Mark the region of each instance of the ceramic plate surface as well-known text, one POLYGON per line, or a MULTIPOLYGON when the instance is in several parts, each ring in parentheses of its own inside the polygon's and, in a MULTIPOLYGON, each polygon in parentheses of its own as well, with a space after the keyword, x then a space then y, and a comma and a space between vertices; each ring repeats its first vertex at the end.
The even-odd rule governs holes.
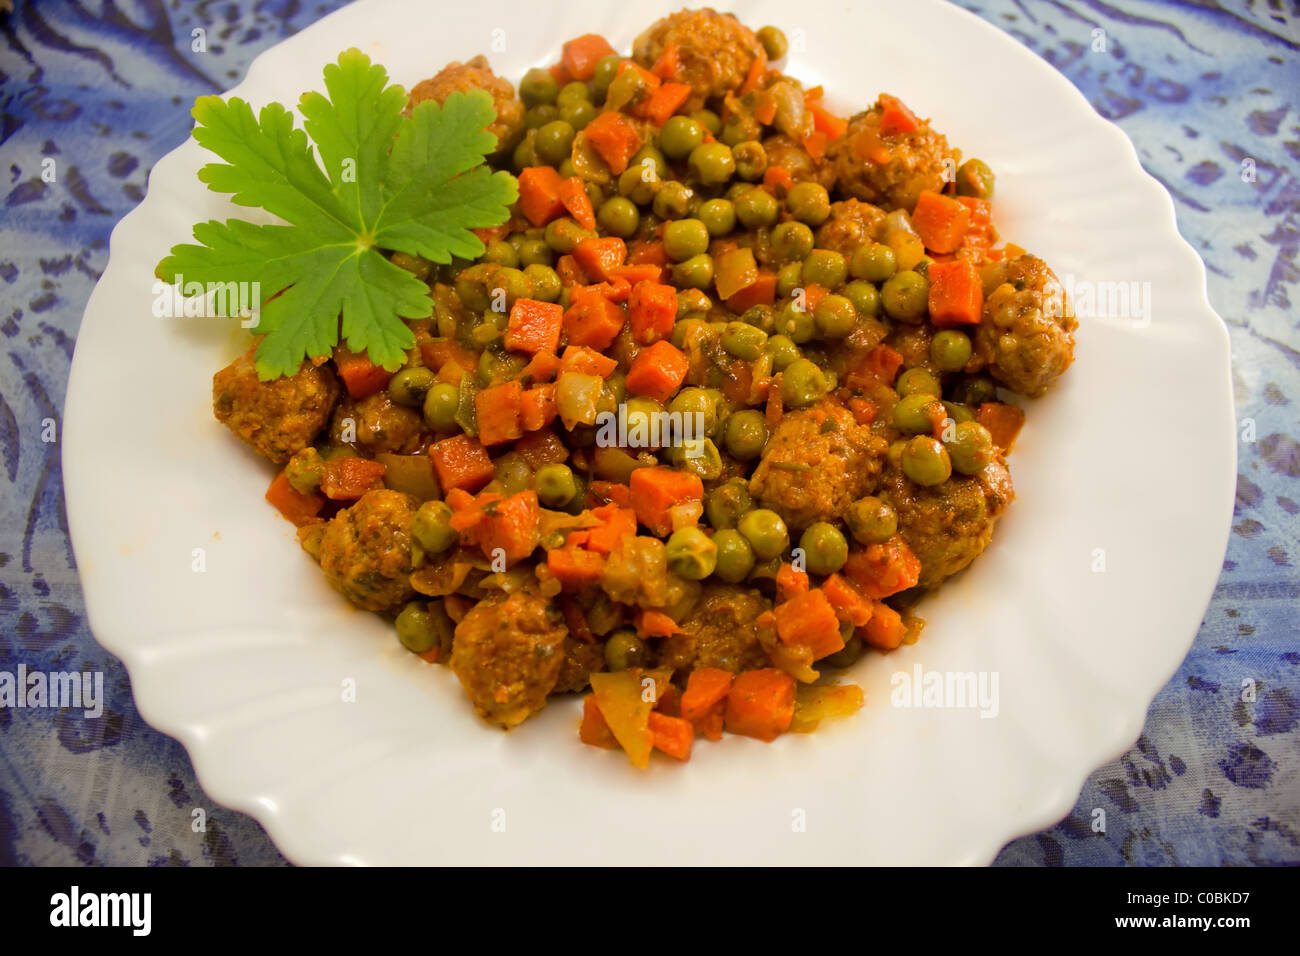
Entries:
MULTIPOLYGON (((245 215, 195 178, 207 154, 190 140, 153 168, 146 200, 114 230, 109 265, 89 303, 78 339, 67 399, 63 464, 71 529, 94 635, 128 666, 141 715, 188 747, 202 784, 215 801, 255 815, 289 859, 301 863, 988 863, 1007 839, 1051 824, 1070 810, 1088 773, 1133 743, 1150 702, 1187 653, 1218 574, 1229 528, 1236 468, 1227 332, 1206 301, 1203 264, 1177 233, 1171 199, 1140 167, 1132 144, 1047 64, 971 14, 940 2, 831 4, 752 2, 732 8, 749 26, 780 25, 795 43, 785 69, 808 84, 824 83, 831 105, 847 115, 889 90, 999 174, 996 222, 1003 236, 1042 256, 1076 291, 1136 282, 1140 307, 1120 316, 1081 315, 1076 364, 1049 396, 1034 402, 1011 464, 1018 494, 985 555, 921 608, 929 623, 919 644, 862 660, 851 676, 864 685, 869 705, 855 718, 767 745, 738 736, 700 747, 688 767, 657 759, 646 773, 576 739, 578 700, 560 700, 508 735, 477 721, 449 669, 427 665, 401 648, 387 623, 347 605, 298 547, 292 529, 262 498, 271 471, 211 417, 211 376, 247 346, 234 322, 154 318, 153 265, 200 220, 245 215), (891 706, 891 677, 931 672, 997 675, 997 712, 891 706)), ((395 0, 363 0, 330 16, 257 58, 236 93, 255 104, 296 101, 344 47, 360 46, 408 87, 452 61, 487 53, 496 71, 516 81, 529 66, 554 62, 563 39, 594 30, 625 51, 640 30, 678 4, 653 2, 620 9, 590 1, 521 5, 494 0, 454 5, 395 0)))

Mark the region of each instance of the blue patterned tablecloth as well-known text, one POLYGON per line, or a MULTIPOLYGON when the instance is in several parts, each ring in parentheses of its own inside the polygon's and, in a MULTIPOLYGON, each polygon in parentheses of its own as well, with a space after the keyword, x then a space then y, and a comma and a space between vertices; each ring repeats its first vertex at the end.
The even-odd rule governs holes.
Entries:
MULTIPOLYGON (((1091 775, 1074 810, 1056 826, 1007 845, 998 864, 1271 864, 1300 862, 1300 573, 1296 570, 1300 501, 1300 316, 1293 303, 1300 281, 1300 5, 1256 0, 1154 3, 1131 0, 992 0, 968 7, 1058 68, 1135 141, 1143 164, 1174 195, 1180 229, 1208 264, 1210 299, 1231 330, 1238 416, 1242 423, 1236 516, 1221 579, 1189 657, 1151 706, 1143 734, 1127 754, 1091 775), (1106 832, 1093 832, 1094 810, 1106 811, 1106 832)), ((66 529, 57 435, 70 358, 85 303, 107 259, 109 231, 143 196, 150 167, 188 135, 192 99, 237 84, 255 55, 343 4, 294 0, 17 0, 13 14, 0 14, 0 519, 0 671, 103 671, 107 706, 99 720, 55 709, 0 709, 0 864, 279 864, 283 859, 255 820, 215 806, 198 785, 184 748, 140 719, 123 666, 96 644, 89 631, 66 529), (208 808, 204 832, 190 826, 193 807, 208 808), (194 52, 194 30, 202 29, 207 49, 194 52), (58 175, 52 184, 41 177, 48 158, 58 175)))

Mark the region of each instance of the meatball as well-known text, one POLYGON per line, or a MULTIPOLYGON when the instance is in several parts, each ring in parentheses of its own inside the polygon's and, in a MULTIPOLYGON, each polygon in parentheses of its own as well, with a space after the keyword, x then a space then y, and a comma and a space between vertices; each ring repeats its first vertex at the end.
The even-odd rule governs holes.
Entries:
POLYGON ((882 225, 886 215, 884 211, 873 205, 852 199, 833 203, 830 208, 830 216, 816 231, 816 247, 837 251, 847 258, 852 256, 862 245, 879 239, 882 225))
POLYGON ((910 212, 922 190, 942 190, 950 169, 955 173, 955 160, 944 136, 923 122, 915 131, 882 136, 879 131, 881 109, 878 104, 871 109, 852 117, 845 135, 830 145, 827 155, 835 169, 839 188, 845 196, 880 205, 888 210, 903 208, 910 212))
POLYGON ((330 368, 305 365, 295 375, 267 381, 259 381, 254 362, 254 351, 250 350, 213 376, 213 405, 215 417, 258 453, 278 464, 286 463, 297 451, 310 445, 327 421, 341 391, 336 378, 330 368))
POLYGON ((836 177, 836 166, 829 161, 816 162, 801 145, 786 135, 776 133, 762 141, 767 157, 769 167, 777 166, 786 170, 795 182, 810 181, 819 183, 829 191, 834 188, 836 177))
POLYGON ((547 599, 522 589, 502 598, 496 597, 479 602, 457 625, 449 664, 479 715, 506 728, 517 725, 541 709, 557 683, 565 659, 564 646, 568 632, 560 616, 547 599))
POLYGON ((382 611, 394 608, 414 595, 409 579, 412 568, 410 526, 418 504, 411 496, 392 490, 378 489, 366 492, 355 504, 337 513, 326 526, 319 543, 319 556, 322 569, 330 583, 356 605, 367 610, 382 611))
POLYGON ((868 426, 859 425, 852 414, 834 400, 826 400, 814 408, 786 414, 768 442, 750 482, 750 492, 762 506, 777 511, 792 529, 802 529, 818 521, 833 520, 854 500, 873 492, 887 451, 887 441, 874 435, 868 426))
POLYGON ((974 330, 973 342, 976 358, 987 365, 990 374, 1009 389, 1030 396, 1040 394, 1068 368, 1073 359, 1074 337, 1077 321, 1067 303, 1061 285, 1052 271, 1043 261, 1031 255, 1023 255, 1008 261, 987 266, 984 287, 993 289, 984 302, 983 320, 974 330))
POLYGON ((935 371, 929 350, 936 331, 929 323, 911 325, 900 322, 891 329, 884 342, 903 356, 902 368, 923 367, 935 371))
POLYGON ((995 522, 1015 497, 1010 476, 1002 462, 994 461, 976 476, 956 475, 939 485, 925 488, 912 482, 898 470, 890 469, 882 478, 878 494, 894 508, 898 516, 898 530, 921 563, 919 586, 930 588, 968 566, 984 549, 991 539, 995 522))
POLYGON ((338 404, 330 425, 330 439, 336 446, 349 444, 369 455, 382 452, 401 454, 416 454, 428 445, 429 434, 420 411, 393 403, 385 391, 381 391, 358 401, 347 399, 338 404))
POLYGON ((706 101, 736 90, 743 84, 754 62, 763 52, 762 46, 754 33, 730 14, 721 14, 710 8, 682 10, 654 23, 633 42, 633 57, 642 66, 651 68, 670 44, 676 48, 679 67, 676 79, 691 86, 692 94, 684 108, 688 112, 700 109, 706 101))
POLYGON ((496 117, 487 128, 497 139, 496 155, 506 154, 515 147, 525 128, 525 109, 523 103, 516 97, 513 85, 507 80, 494 74, 485 57, 480 55, 463 64, 456 62, 449 64, 433 77, 419 82, 410 92, 408 110, 429 99, 442 104, 452 92, 466 92, 478 89, 486 90, 492 96, 496 117))
POLYGON ((553 689, 554 693, 581 692, 590 685, 590 674, 605 670, 604 644, 577 639, 570 634, 565 638, 561 666, 553 689))
POLYGON ((680 675, 698 667, 720 668, 734 673, 770 666, 768 658, 759 642, 756 621, 759 615, 771 609, 771 603, 757 591, 730 584, 710 582, 705 585, 702 597, 693 610, 679 625, 683 632, 663 639, 659 644, 658 665, 672 667, 680 675))

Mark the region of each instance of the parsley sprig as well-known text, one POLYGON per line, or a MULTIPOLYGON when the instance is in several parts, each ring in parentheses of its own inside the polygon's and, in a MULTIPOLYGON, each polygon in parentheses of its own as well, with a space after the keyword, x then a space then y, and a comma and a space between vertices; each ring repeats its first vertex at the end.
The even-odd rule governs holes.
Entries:
POLYGON ((255 354, 260 378, 296 373, 303 359, 328 354, 343 335, 348 348, 391 370, 399 367, 414 338, 404 319, 428 318, 433 312, 427 284, 392 263, 378 250, 394 250, 442 263, 481 255, 485 247, 470 230, 500 225, 517 197, 517 183, 508 173, 491 171, 483 162, 497 144, 487 127, 495 117, 491 96, 483 91, 451 94, 442 105, 426 100, 405 117, 406 94, 399 85, 389 85, 386 70, 356 49, 348 49, 323 71, 327 95, 309 91, 299 100, 304 126, 296 129, 292 113, 278 102, 263 107, 256 118, 245 100, 204 96, 193 106, 195 140, 226 162, 204 165, 198 177, 216 192, 228 193, 237 205, 263 208, 284 224, 256 224, 236 219, 198 223, 193 231, 197 244, 178 245, 156 266, 159 279, 200 283, 259 282, 265 299, 256 330, 265 335, 255 354))

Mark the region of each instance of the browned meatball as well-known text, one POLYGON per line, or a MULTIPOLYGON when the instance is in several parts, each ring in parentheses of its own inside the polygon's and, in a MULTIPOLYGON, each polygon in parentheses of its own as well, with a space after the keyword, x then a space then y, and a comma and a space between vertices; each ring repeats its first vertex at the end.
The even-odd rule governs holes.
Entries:
POLYGON ((885 339, 885 343, 900 353, 903 357, 902 368, 907 369, 919 366, 934 370, 930 352, 930 346, 936 331, 929 323, 913 325, 900 322, 893 328, 885 339))
POLYGON ((367 492, 353 505, 339 512, 326 526, 319 544, 319 556, 322 569, 330 583, 355 604, 367 610, 382 611, 395 607, 410 598, 414 593, 408 579, 412 568, 410 526, 418 504, 413 497, 397 491, 381 489, 367 492))
POLYGON ((819 183, 829 191, 834 188, 837 170, 835 164, 829 161, 815 162, 804 148, 789 137, 782 134, 775 134, 762 141, 767 157, 769 167, 778 166, 786 170, 795 182, 810 181, 819 183))
POLYGON ((693 92, 685 107, 687 111, 698 110, 708 100, 738 89, 744 82, 755 60, 764 51, 755 34, 730 14, 721 14, 710 8, 682 10, 654 23, 633 42, 633 58, 647 68, 653 65, 670 44, 676 48, 679 65, 677 80, 691 86, 693 92))
POLYGON ((869 427, 858 424, 853 415, 836 401, 829 399, 812 408, 786 414, 769 441, 750 482, 750 493, 762 506, 777 511, 792 529, 802 529, 818 521, 835 519, 853 500, 873 492, 887 451, 887 441, 874 435, 869 427))
POLYGON ((995 522, 1014 498, 1011 477, 1002 463, 995 461, 974 477, 956 474, 938 486, 922 487, 909 480, 899 470, 889 469, 882 478, 878 494, 897 511, 899 532, 922 564, 919 586, 933 587, 969 565, 984 549, 991 539, 995 522))
POLYGON ((759 641, 755 621, 760 614, 771 609, 771 604, 760 592, 734 585, 710 582, 705 585, 702 597, 693 610, 680 624, 683 632, 659 641, 658 665, 671 667, 680 674, 702 667, 719 668, 733 673, 770 666, 768 658, 759 641))
POLYGON ((827 155, 836 170, 839 189, 844 195, 882 206, 887 210, 902 208, 910 211, 923 190, 942 190, 948 170, 955 171, 953 155, 944 136, 931 128, 927 121, 913 132, 881 136, 879 132, 881 110, 879 104, 853 117, 844 136, 830 145, 827 155))
POLYGON ((310 445, 327 421, 340 393, 339 382, 329 368, 304 365, 296 375, 260 382, 254 364, 254 351, 250 350, 213 376, 213 405, 215 417, 258 453, 278 464, 286 463, 294 453, 310 445))
POLYGON ((852 256, 862 245, 879 239, 882 225, 886 215, 884 211, 873 205, 853 199, 833 203, 830 208, 830 216, 816 231, 816 247, 838 251, 847 258, 852 256))
POLYGON ((1030 396, 1040 394, 1067 369, 1073 360, 1074 332, 1077 322, 1065 299, 1063 288, 1050 268, 1040 259, 1028 254, 986 267, 985 289, 993 288, 985 300, 982 322, 974 329, 973 342, 976 356, 996 379, 1011 390, 1030 396))
POLYGON ((351 444, 360 451, 371 455, 381 452, 401 454, 416 454, 426 447, 430 436, 420 411, 393 403, 385 391, 380 391, 361 400, 344 399, 335 410, 330 426, 330 440, 337 445, 351 444))
POLYGON ((509 81, 494 74, 486 58, 480 55, 463 64, 456 62, 449 64, 433 77, 420 82, 410 91, 408 111, 425 100, 434 100, 441 105, 452 92, 466 92, 478 89, 486 90, 492 96, 497 118, 486 128, 497 138, 497 154, 503 154, 514 148, 525 129, 525 109, 523 103, 515 97, 514 87, 509 81))
POLYGON ((480 717, 507 728, 517 725, 541 709, 557 683, 564 661, 564 642, 568 633, 558 612, 546 598, 520 589, 503 598, 495 597, 479 602, 456 627, 450 665, 480 717))
POLYGON ((605 670, 604 644, 596 642, 588 642, 574 637, 570 634, 564 641, 561 667, 553 691, 554 693, 579 692, 589 687, 591 674, 605 670))

